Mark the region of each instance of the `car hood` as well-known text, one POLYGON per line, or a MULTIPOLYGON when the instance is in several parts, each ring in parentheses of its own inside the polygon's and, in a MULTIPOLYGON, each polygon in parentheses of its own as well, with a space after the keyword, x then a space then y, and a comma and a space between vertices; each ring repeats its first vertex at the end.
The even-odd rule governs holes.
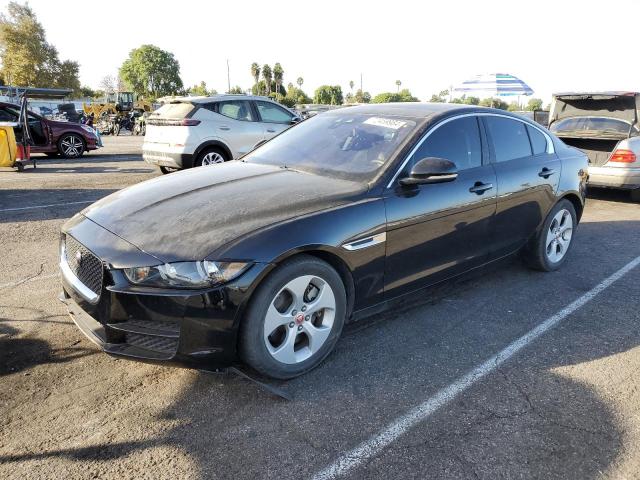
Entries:
POLYGON ((187 260, 201 260, 220 247, 250 232, 294 217, 345 204, 357 195, 366 192, 367 186, 363 184, 305 173, 273 166, 232 161, 223 164, 186 170, 139 183, 104 198, 85 209, 82 214, 94 222, 163 262, 187 260))

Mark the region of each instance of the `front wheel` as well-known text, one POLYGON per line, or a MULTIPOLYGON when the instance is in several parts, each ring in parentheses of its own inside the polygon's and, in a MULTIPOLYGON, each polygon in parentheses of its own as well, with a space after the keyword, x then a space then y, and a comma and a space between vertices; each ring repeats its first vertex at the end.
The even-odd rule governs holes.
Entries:
POLYGON ((544 271, 553 271, 559 269, 566 260, 568 251, 572 245, 574 231, 577 225, 577 216, 573 204, 567 200, 560 200, 552 209, 545 220, 541 229, 530 241, 525 248, 524 257, 527 264, 534 269, 544 271))
POLYGON ((288 379, 302 374, 317 366, 333 349, 340 335, 345 321, 347 301, 345 287, 339 274, 328 264, 312 256, 301 255, 277 267, 255 292, 242 324, 240 335, 240 355, 245 362, 264 375, 279 379, 288 379))
POLYGON ((58 146, 58 150, 61 155, 66 158, 72 159, 81 157, 85 150, 85 146, 84 141, 79 135, 75 134, 64 134, 59 141, 58 146))

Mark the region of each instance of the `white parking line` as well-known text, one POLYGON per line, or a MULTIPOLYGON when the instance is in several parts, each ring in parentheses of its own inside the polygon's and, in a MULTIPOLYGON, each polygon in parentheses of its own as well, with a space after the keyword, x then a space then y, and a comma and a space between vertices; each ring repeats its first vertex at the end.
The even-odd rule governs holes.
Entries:
POLYGON ((345 474, 379 453, 402 435, 421 422, 425 420, 434 412, 451 401, 458 395, 495 370, 503 363, 564 319, 584 305, 634 268, 640 264, 640 255, 597 285, 592 289, 521 337, 492 357, 450 385, 442 389, 419 405, 397 419, 377 434, 350 451, 345 453, 324 469, 313 476, 313 480, 329 480, 345 474))
POLYGON ((94 200, 82 201, 68 202, 52 204, 41 205, 25 207, 19 207, 4 209, 0 209, 0 213, 3 212, 18 211, 34 209, 68 205, 81 204, 94 203, 100 199, 96 199, 94 200))
POLYGON ((60 276, 57 272, 56 274, 40 275, 36 276, 23 280, 16 281, 3 284, 0 284, 0 290, 8 287, 13 287, 25 283, 33 282, 34 281, 48 279, 60 276))

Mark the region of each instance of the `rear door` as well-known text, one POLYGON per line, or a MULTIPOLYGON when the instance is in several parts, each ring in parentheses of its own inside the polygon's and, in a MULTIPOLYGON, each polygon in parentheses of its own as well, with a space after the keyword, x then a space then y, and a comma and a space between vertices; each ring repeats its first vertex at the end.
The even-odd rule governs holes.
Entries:
POLYGON ((555 152, 550 138, 541 130, 525 122, 510 117, 495 115, 487 115, 481 117, 485 125, 497 178, 497 208, 491 257, 496 258, 513 252, 523 246, 540 225, 555 202, 555 197, 561 173, 561 163, 555 152))
POLYGON ((263 126, 259 122, 257 116, 248 100, 226 100, 215 103, 215 110, 219 116, 213 124, 211 133, 220 138, 231 148, 234 159, 245 154, 254 149, 256 145, 264 139, 264 135, 263 126))
POLYGON ((262 123, 263 124, 264 138, 267 140, 290 127, 292 124, 294 117, 292 113, 281 107, 271 102, 261 101, 258 100, 254 102, 262 123))

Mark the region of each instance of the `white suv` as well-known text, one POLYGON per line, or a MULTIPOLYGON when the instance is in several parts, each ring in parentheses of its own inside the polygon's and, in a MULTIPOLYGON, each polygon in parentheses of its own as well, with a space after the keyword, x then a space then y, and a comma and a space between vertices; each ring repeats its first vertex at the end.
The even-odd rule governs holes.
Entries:
POLYGON ((252 150, 258 145, 300 121, 296 114, 266 97, 242 95, 217 95, 209 97, 189 97, 179 98, 163 105, 148 117, 143 149, 143 157, 146 162, 159 166, 163 174, 173 170, 217 163, 240 157, 252 150))

